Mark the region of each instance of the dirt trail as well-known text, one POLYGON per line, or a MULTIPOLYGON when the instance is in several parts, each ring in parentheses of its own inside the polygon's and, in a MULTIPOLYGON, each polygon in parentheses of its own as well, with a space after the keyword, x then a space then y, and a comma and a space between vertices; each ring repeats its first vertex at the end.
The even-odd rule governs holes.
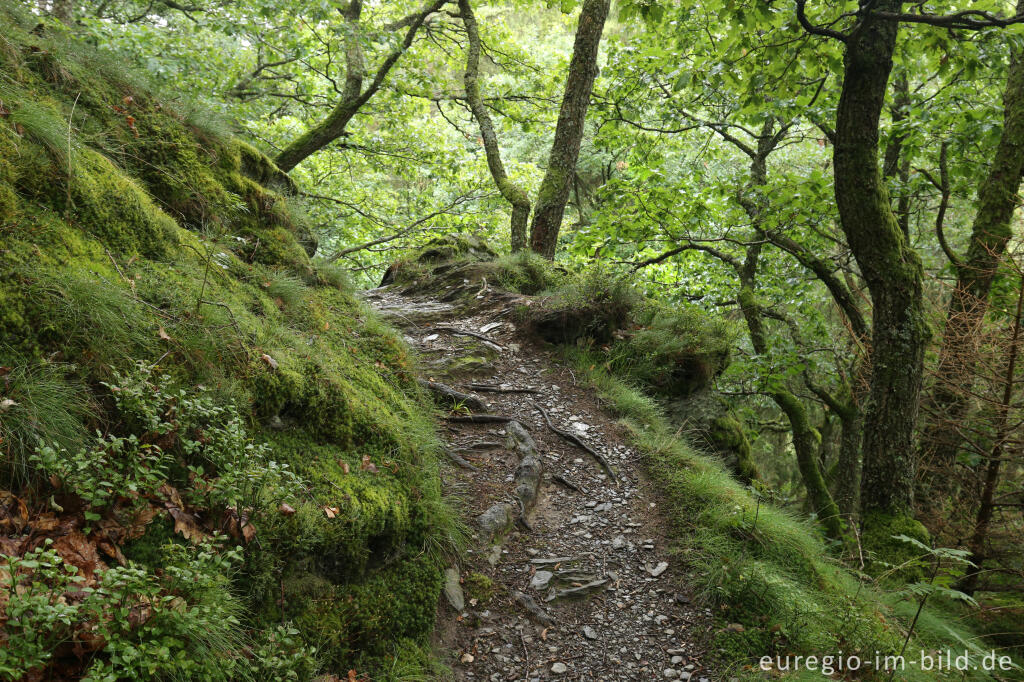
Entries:
POLYGON ((465 520, 474 536, 459 565, 450 568, 438 613, 436 645, 459 680, 689 680, 703 682, 716 679, 701 663, 711 614, 689 602, 681 561, 668 553, 671 543, 651 485, 643 476, 641 459, 590 389, 577 383, 571 371, 518 333, 511 313, 518 302, 509 294, 482 292, 469 313, 456 312, 465 308, 433 299, 409 297, 389 288, 368 291, 366 300, 403 331, 422 356, 428 379, 474 397, 463 400, 443 399, 455 407, 443 433, 451 459, 443 474, 444 487, 463 501, 465 520), (515 422, 472 423, 469 410, 508 417, 515 422), (594 454, 548 427, 539 405, 555 427, 592 449, 594 454), (598 458, 608 460, 615 479, 603 468, 598 458))

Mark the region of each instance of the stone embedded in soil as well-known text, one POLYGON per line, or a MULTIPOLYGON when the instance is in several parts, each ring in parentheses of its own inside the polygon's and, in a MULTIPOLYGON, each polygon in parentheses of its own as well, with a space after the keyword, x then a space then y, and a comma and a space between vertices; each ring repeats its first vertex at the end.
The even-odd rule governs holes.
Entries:
POLYGON ((551 672, 558 674, 562 674, 567 671, 567 667, 564 663, 560 662, 555 662, 551 667, 551 672))
POLYGON ((444 573, 444 593, 451 606, 457 611, 461 612, 465 606, 465 601, 463 591, 460 584, 460 577, 458 571, 454 568, 447 568, 444 573))
POLYGON ((513 511, 511 506, 505 503, 497 503, 477 517, 477 523, 487 539, 492 538, 508 530, 512 525, 514 521, 513 511))
POLYGON ((550 582, 553 577, 553 573, 549 571, 537 571, 531 580, 531 587, 539 591, 545 590, 549 586, 550 582))

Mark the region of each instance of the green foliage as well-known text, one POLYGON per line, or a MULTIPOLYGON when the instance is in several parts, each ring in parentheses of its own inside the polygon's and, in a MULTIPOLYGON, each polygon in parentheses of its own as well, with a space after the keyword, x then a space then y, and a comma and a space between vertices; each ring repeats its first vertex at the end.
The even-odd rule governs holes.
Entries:
POLYGON ((502 256, 494 261, 497 283, 506 289, 528 295, 535 295, 547 290, 555 288, 564 278, 564 273, 560 271, 548 260, 531 251, 521 251, 517 253, 502 256))
POLYGON ((85 580, 53 550, 44 545, 21 557, 8 556, 0 581, 5 598, 5 647, 0 650, 0 674, 15 679, 50 661, 55 646, 75 633, 89 636, 84 641, 101 643, 102 652, 91 658, 83 680, 149 679, 163 677, 202 680, 250 679, 249 664, 241 654, 242 644, 239 602, 231 595, 229 574, 242 558, 239 550, 224 550, 209 544, 193 549, 169 544, 160 575, 133 564, 101 571, 94 586, 81 589, 75 585, 85 580), (65 596, 72 591, 81 596, 70 600, 65 596))
POLYGON ((5 384, 0 411, 0 450, 3 456, 0 484, 6 487, 20 486, 28 481, 31 456, 42 443, 51 443, 57 447, 72 450, 84 444, 87 436, 86 423, 93 405, 85 388, 70 376, 73 368, 51 363, 30 363, 14 355, 14 365, 3 378, 5 384))
POLYGON ((868 560, 867 569, 872 573, 892 580, 897 583, 906 582, 919 582, 924 579, 927 562, 922 562, 932 553, 929 544, 931 540, 927 529, 917 520, 908 516, 896 516, 878 512, 874 512, 864 517, 861 542, 868 560))
POLYGON ((440 589, 440 559, 458 543, 463 531, 441 494, 432 407, 415 384, 411 355, 398 336, 358 302, 338 267, 312 265, 316 241, 293 181, 257 149, 228 137, 168 99, 159 100, 127 70, 48 21, 11 15, 6 7, 0 11, 0 78, 18 97, 4 96, 0 118, 0 367, 0 400, 10 400, 0 418, 5 475, 35 509, 50 509, 50 494, 91 531, 159 495, 164 483, 176 490, 197 525, 192 539, 218 528, 257 534, 228 566, 182 557, 190 542, 164 512, 122 548, 130 563, 110 570, 126 592, 161 600, 173 590, 190 606, 156 630, 110 631, 110 652, 95 655, 96 677, 124 677, 130 661, 147 660, 143 678, 308 679, 325 669, 377 674, 400 641, 409 648, 402 674, 430 665, 422 648, 440 589), (330 599, 310 598, 309 585, 319 585, 330 599), (190 632, 207 629, 208 650, 190 632), (51 491, 45 473, 61 480, 62 490, 51 491), (385 607, 372 602, 381 592, 394 596, 385 607), (178 585, 180 579, 192 582, 196 595, 178 585), (364 455, 376 470, 362 469, 364 455))

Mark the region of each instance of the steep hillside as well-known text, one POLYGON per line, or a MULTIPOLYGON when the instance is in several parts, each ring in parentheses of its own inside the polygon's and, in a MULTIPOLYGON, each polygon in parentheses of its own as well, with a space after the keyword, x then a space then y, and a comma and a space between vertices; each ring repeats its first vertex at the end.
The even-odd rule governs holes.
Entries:
POLYGON ((355 300, 342 275, 312 262, 316 246, 288 178, 255 148, 221 131, 214 119, 169 97, 160 98, 113 60, 65 36, 59 25, 3 11, 0 15, 0 445, 0 542, 10 565, 0 571, 0 677, 79 677, 307 678, 315 672, 374 674, 374 680, 423 667, 422 638, 431 625, 440 584, 438 558, 453 543, 454 525, 440 497, 431 409, 419 393, 403 341, 355 300))

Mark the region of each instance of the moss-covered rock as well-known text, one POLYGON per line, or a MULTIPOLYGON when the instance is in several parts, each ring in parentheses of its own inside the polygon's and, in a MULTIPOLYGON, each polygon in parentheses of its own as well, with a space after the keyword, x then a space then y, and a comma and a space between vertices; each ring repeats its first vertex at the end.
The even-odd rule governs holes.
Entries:
POLYGON ((887 582, 893 584, 918 582, 926 579, 927 569, 931 563, 926 548, 930 547, 931 537, 924 525, 909 515, 897 515, 874 511, 865 514, 862 519, 861 543, 866 559, 866 570, 874 576, 884 576, 887 582), (905 540, 900 537, 910 538, 905 540))

